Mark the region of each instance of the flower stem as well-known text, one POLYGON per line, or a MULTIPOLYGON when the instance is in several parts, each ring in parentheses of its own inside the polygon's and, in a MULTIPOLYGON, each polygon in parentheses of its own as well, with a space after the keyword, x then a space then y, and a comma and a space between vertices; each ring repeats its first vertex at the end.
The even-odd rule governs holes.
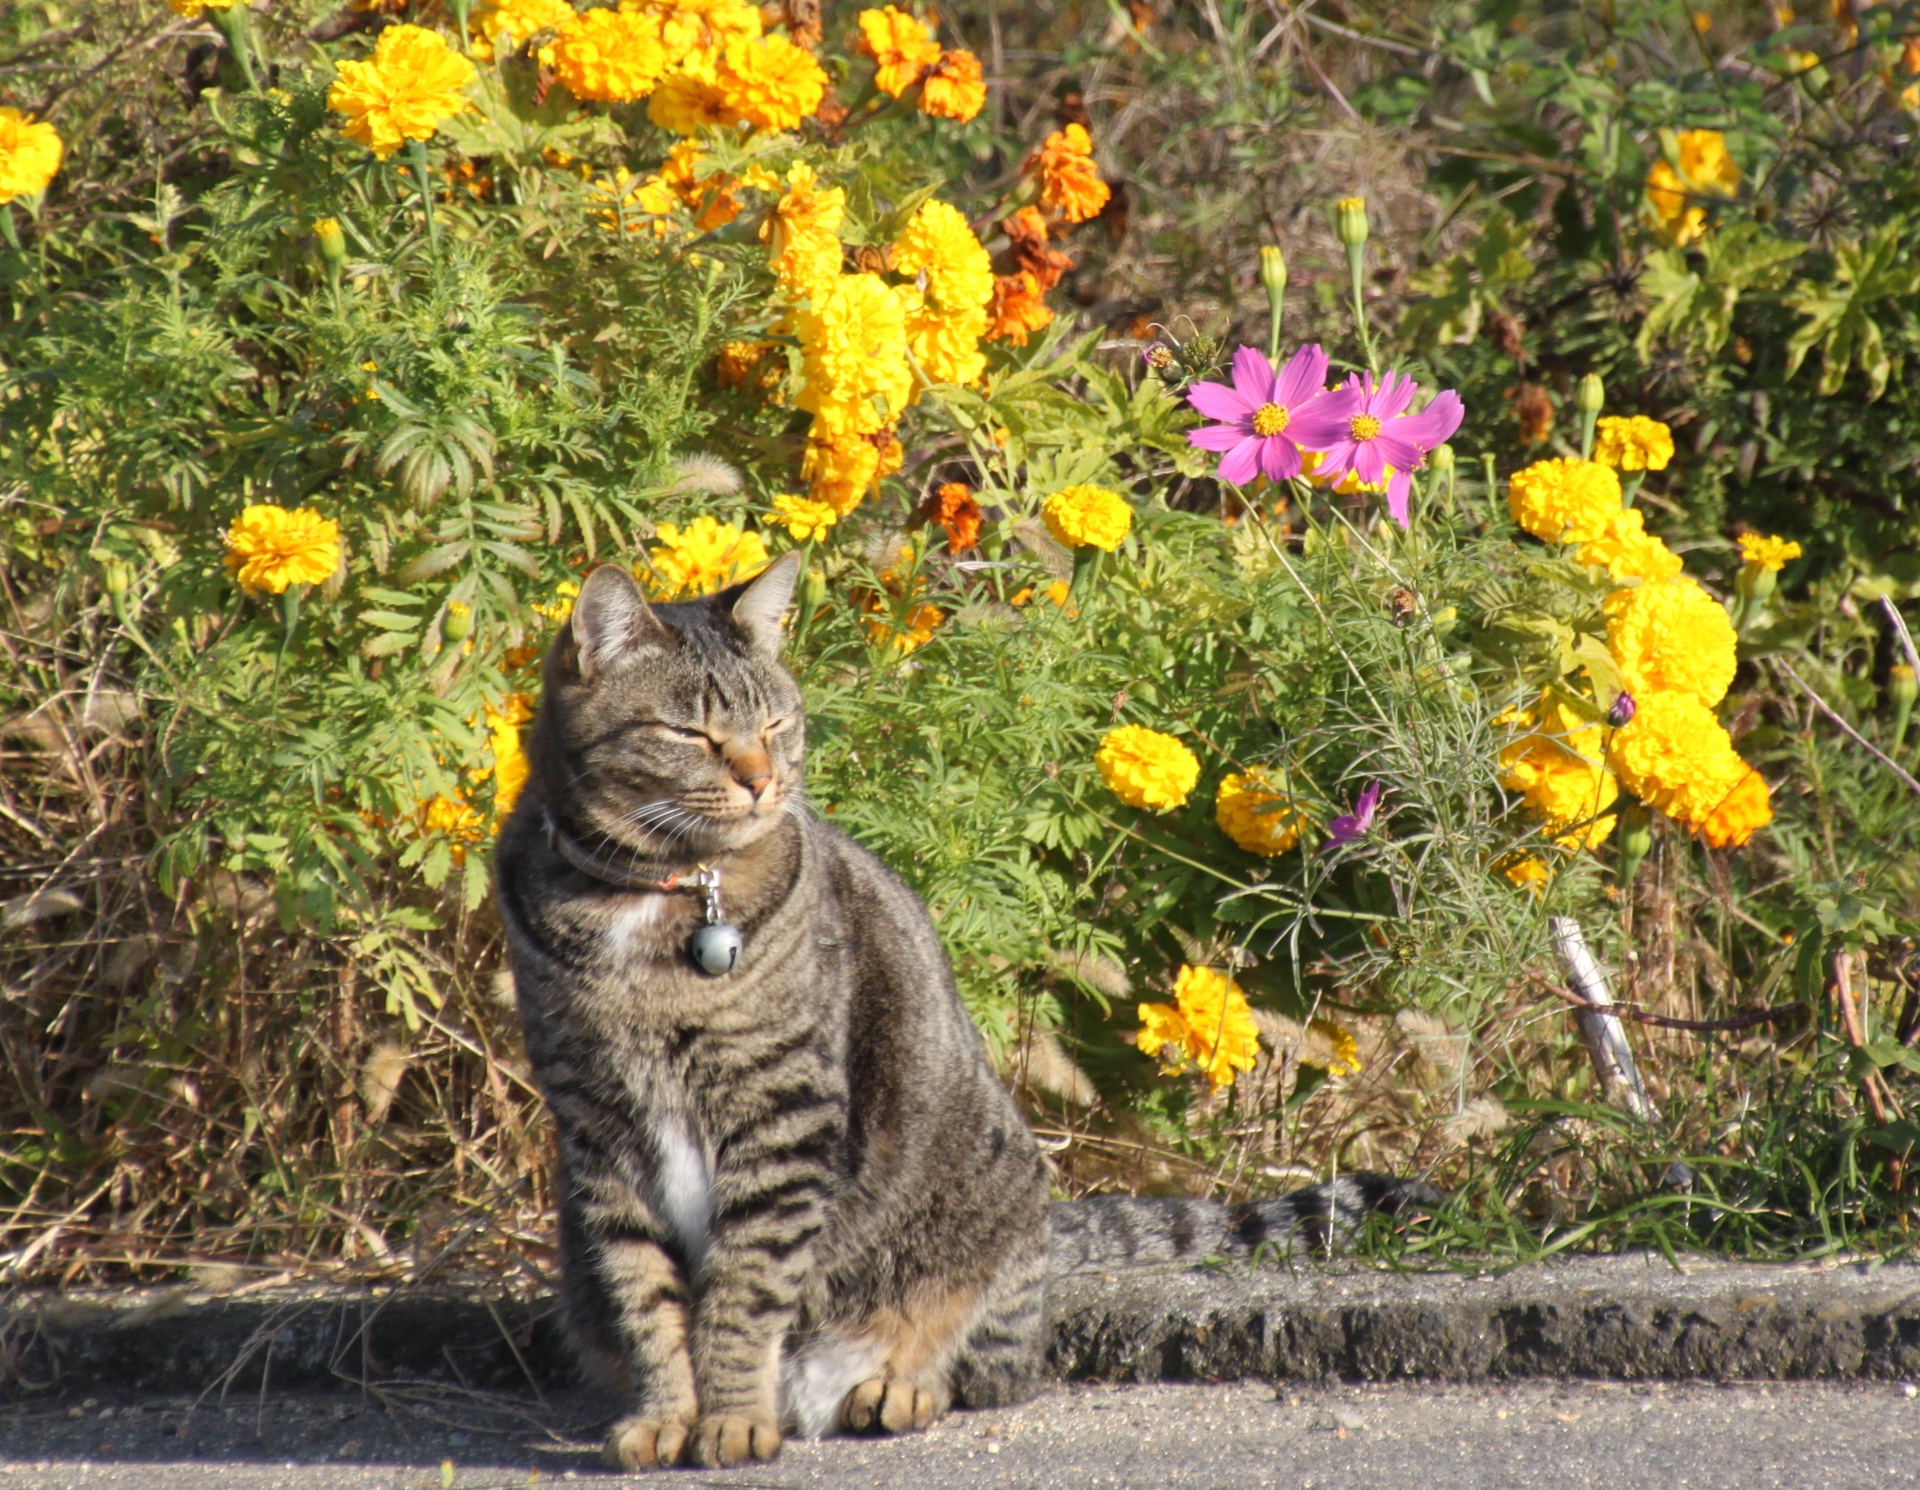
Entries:
POLYGON ((430 243, 437 247, 437 225, 434 212, 425 141, 416 139, 409 141, 408 152, 415 173, 420 194, 430 243))
POLYGON ((0 206, 0 234, 11 248, 17 252, 23 251, 12 206, 8 203, 0 206))
POLYGON ((1364 300, 1364 242, 1345 245, 1349 267, 1354 318, 1362 352, 1369 371, 1378 372, 1377 360, 1364 300))
POLYGON ((212 12, 212 20, 228 41, 229 47, 248 91, 258 91, 258 82, 252 59, 249 32, 249 7, 246 0, 236 0, 232 5, 212 12))
POLYGON ((1490 453, 1482 456, 1491 526, 1494 531, 1499 531, 1506 516, 1500 506, 1496 468, 1496 457, 1490 453))

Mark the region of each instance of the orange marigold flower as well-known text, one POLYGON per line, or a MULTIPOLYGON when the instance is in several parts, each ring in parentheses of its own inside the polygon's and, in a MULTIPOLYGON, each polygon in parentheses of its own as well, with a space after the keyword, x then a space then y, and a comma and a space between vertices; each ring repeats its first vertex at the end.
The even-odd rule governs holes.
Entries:
POLYGON ((587 12, 561 28, 552 49, 554 74, 575 98, 585 101, 629 102, 651 93, 673 61, 662 42, 660 19, 654 15, 632 15, 598 8, 587 12))
POLYGON ((1024 271, 1032 277, 1038 290, 1042 292, 1052 289, 1074 262, 1070 256, 1049 246, 1049 232, 1045 217, 1037 207, 1027 206, 1004 219, 1000 225, 1010 240, 1010 252, 1016 271, 1024 271))
POLYGON ((1019 346, 1027 346, 1030 333, 1043 329, 1054 319, 1054 313, 1043 301, 1041 288, 1032 272, 1022 271, 1012 275, 996 277, 986 339, 1007 341, 1019 346))
POLYGON ((1092 142, 1086 129, 1078 123, 1069 123, 1063 130, 1052 133, 1030 160, 1027 169, 1039 179, 1041 204, 1073 223, 1084 222, 1099 214, 1111 197, 1111 189, 1100 177, 1092 157, 1092 142))
POLYGON ((937 487, 932 505, 931 518, 946 530, 949 553, 958 554, 976 547, 984 513, 965 482, 950 482, 937 487))
POLYGON ((986 93, 981 64, 972 52, 960 48, 941 53, 939 62, 926 77, 920 107, 925 114, 965 123, 976 117, 984 105, 986 93))

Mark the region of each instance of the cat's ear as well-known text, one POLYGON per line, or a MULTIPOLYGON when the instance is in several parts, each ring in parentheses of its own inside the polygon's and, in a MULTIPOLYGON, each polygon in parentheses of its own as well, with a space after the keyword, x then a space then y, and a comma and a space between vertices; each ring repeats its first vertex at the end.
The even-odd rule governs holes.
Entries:
POLYGON ((589 573, 575 602, 570 623, 581 680, 589 683, 622 657, 644 645, 664 640, 665 628, 653 614, 631 575, 618 564, 603 564, 589 573))
POLYGON ((777 559, 752 580, 737 588, 729 612, 734 622, 748 635, 757 650, 777 658, 782 643, 781 620, 791 603, 800 568, 801 556, 799 550, 793 550, 777 559))

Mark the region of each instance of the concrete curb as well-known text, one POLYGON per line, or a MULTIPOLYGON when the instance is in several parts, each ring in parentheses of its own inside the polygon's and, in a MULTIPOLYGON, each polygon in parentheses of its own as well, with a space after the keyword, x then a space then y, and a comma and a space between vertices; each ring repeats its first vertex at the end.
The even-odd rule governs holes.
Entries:
MULTIPOLYGON (((1074 1277, 1056 1284, 1050 1364, 1059 1377, 1116 1381, 1207 1381, 1243 1378, 1468 1380, 1533 1376, 1632 1379, 1920 1379, 1920 1266, 1691 1264, 1679 1271, 1658 1257, 1583 1258, 1494 1276, 1406 1275, 1314 1266, 1283 1271, 1205 1270, 1074 1277)), ((0 1387, 14 1394, 54 1389, 159 1392, 242 1391, 423 1378, 489 1389, 565 1382, 570 1362, 548 1299, 512 1300, 471 1290, 282 1288, 224 1297, 187 1286, 52 1296, 22 1292, 0 1306, 0 1387)))

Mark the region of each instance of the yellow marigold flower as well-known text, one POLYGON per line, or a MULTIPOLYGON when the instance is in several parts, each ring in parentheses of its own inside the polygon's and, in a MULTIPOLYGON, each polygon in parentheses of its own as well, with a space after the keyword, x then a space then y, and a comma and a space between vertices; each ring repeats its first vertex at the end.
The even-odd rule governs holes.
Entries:
POLYGON ((1704 842, 1714 847, 1738 847, 1748 843, 1754 832, 1772 821, 1769 786, 1759 773, 1749 767, 1746 772, 1699 825, 1699 833, 1704 842))
POLYGON ((653 15, 630 15, 606 9, 595 9, 580 15, 561 27, 551 52, 554 74, 575 98, 584 101, 630 102, 650 94, 673 63, 662 42, 660 17, 653 15))
POLYGON ((910 277, 924 272, 927 299, 934 308, 946 314, 978 313, 983 321, 994 288, 990 257, 959 210, 947 202, 929 199, 918 208, 896 241, 895 268, 910 277))
POLYGON ((1606 530, 1580 547, 1576 556, 1582 565, 1606 567, 1615 580, 1665 578, 1680 573, 1683 563, 1658 537, 1644 532, 1644 516, 1638 508, 1617 509, 1609 518, 1606 530))
POLYGON ((169 0, 169 8, 173 13, 190 19, 197 18, 206 10, 226 10, 236 3, 236 0, 169 0))
MULTIPOLYGON (((486 62, 494 61, 499 53, 514 51, 542 32, 561 30, 576 19, 575 8, 565 0, 493 0, 472 18, 470 29, 470 49, 472 56, 486 62)), ((537 60, 550 67, 556 55, 550 42, 538 51, 537 60)))
POLYGON ((1608 619, 1608 646, 1628 691, 1638 700, 1644 694, 1660 692, 1688 693, 1710 708, 1724 697, 1737 669, 1737 635, 1724 607, 1689 577, 1678 575, 1614 592, 1602 604, 1608 619))
POLYGON ((837 234, 844 216, 845 191, 838 187, 820 187, 811 165, 797 161, 788 169, 785 194, 781 196, 761 230, 761 237, 769 246, 771 267, 784 293, 793 301, 811 299, 839 278, 844 251, 837 234))
POLYGON ((1092 157, 1092 142, 1086 129, 1078 123, 1072 123, 1050 135, 1028 164, 1030 173, 1038 175, 1041 205, 1075 223, 1091 219, 1103 209, 1112 194, 1109 186, 1101 179, 1092 157))
POLYGON ((0 106, 0 207, 10 202, 16 197, 44 192, 58 171, 63 155, 63 144, 54 126, 34 119, 17 108, 0 106))
POLYGON ((1745 781, 1754 772, 1733 748, 1730 737, 1708 706, 1686 693, 1655 693, 1637 697, 1634 719, 1613 734, 1609 746, 1609 762, 1630 792, 1690 830, 1703 832, 1711 822, 1720 847, 1743 842, 1771 816, 1762 781, 1758 795, 1745 781))
POLYGON ((1803 549, 1799 542, 1750 532, 1739 535, 1738 541, 1744 561, 1747 565, 1777 573, 1789 562, 1802 556, 1803 549))
POLYGON ((1662 422, 1638 415, 1629 417, 1602 416, 1596 424, 1593 460, 1616 469, 1658 471, 1666 469, 1675 451, 1670 428, 1662 422))
POLYGON ((655 599, 666 600, 710 594, 756 573, 767 565, 769 557, 759 534, 702 514, 684 528, 670 523, 659 524, 656 535, 659 543, 649 551, 652 572, 650 586, 655 599))
POLYGON ((1199 763, 1191 751, 1176 738, 1141 726, 1129 725, 1114 729, 1104 737, 1095 755, 1095 764, 1107 786, 1127 805, 1164 813, 1185 803, 1199 777, 1199 763))
POLYGON ((492 776, 494 783, 493 819, 496 826, 509 815, 530 773, 530 765, 522 746, 520 726, 535 717, 534 699, 530 694, 516 693, 508 696, 499 709, 488 703, 484 707, 493 759, 492 776))
POLYGON ((857 18, 861 35, 855 45, 856 52, 874 59, 876 65, 875 84, 883 91, 896 99, 917 82, 924 71, 941 61, 943 51, 920 20, 889 5, 883 9, 862 11, 857 18))
POLYGON ((563 622, 570 617, 574 600, 579 594, 579 585, 571 581, 562 581, 555 589, 552 599, 544 604, 536 603, 530 604, 529 609, 547 620, 563 622))
POLYGON ((1324 1044, 1324 1049, 1302 1054, 1302 1064, 1319 1066, 1333 1076, 1356 1074, 1363 1068, 1356 1039, 1350 1031, 1335 1021, 1325 1017, 1315 1017, 1307 1025, 1308 1034, 1324 1044))
POLYGON ((875 273, 842 274, 815 294, 808 306, 796 316, 806 385, 796 401, 799 408, 816 415, 813 437, 840 440, 848 436, 876 433, 910 402, 913 381, 908 361, 904 308, 898 296, 875 273))
POLYGON ((879 614, 870 616, 865 620, 869 635, 876 644, 887 644, 904 655, 916 649, 930 639, 945 617, 937 607, 927 604, 911 607, 898 630, 889 615, 879 614))
POLYGON ((487 824, 461 795, 435 795, 421 806, 415 816, 416 825, 422 833, 441 834, 453 840, 451 851, 452 862, 456 865, 464 864, 467 846, 484 838, 487 824))
POLYGON ((763 27, 759 7, 730 0, 622 0, 618 7, 624 14, 652 16, 659 24, 661 41, 670 65, 677 65, 697 54, 718 52, 734 39, 754 39, 762 35, 763 27))
POLYGON ((242 588, 255 593, 280 594, 293 585, 322 583, 334 574, 342 558, 338 524, 307 507, 288 510, 273 504, 248 505, 227 531, 224 567, 242 588))
POLYGON ((854 436, 839 440, 821 439, 810 441, 803 457, 801 476, 808 481, 810 495, 844 516, 860 504, 882 476, 882 451, 869 438, 854 436))
POLYGON ((1565 457, 1541 460, 1513 473, 1509 480, 1509 507, 1515 522, 1529 533, 1553 543, 1587 542, 1603 536, 1622 507, 1621 482, 1613 470, 1596 462, 1565 457))
POLYGON ((791 130, 818 109, 826 88, 826 74, 812 54, 783 35, 733 39, 720 52, 696 54, 663 82, 649 107, 649 119, 660 127, 690 135, 707 126, 730 126, 744 121, 760 129, 791 130))
POLYGON ((396 25, 381 32, 371 61, 342 61, 328 95, 328 106, 345 117, 342 132, 370 149, 377 158, 386 159, 406 141, 430 139, 442 123, 468 107, 461 92, 477 76, 471 63, 449 47, 437 33, 415 25, 396 25))
POLYGON ((920 109, 929 116, 945 118, 964 123, 976 117, 984 106, 986 92, 981 65, 975 54, 962 48, 943 52, 938 63, 925 79, 920 109))
POLYGON ((1706 196, 1729 198, 1736 194, 1743 174, 1726 149, 1724 135, 1718 131, 1701 129, 1681 132, 1676 138, 1678 170, 1663 157, 1652 163, 1646 182, 1647 199, 1668 238, 1683 248, 1705 235, 1706 210, 1691 199, 1706 196))
POLYGON ((1216 1089, 1231 1082, 1236 1070, 1252 1070, 1258 1055, 1258 1028, 1243 990, 1230 976, 1209 968, 1183 965, 1175 977, 1175 1004, 1140 1004, 1137 1011, 1143 1027, 1135 1041, 1144 1054, 1161 1060, 1168 1075, 1178 1071, 1187 1059, 1195 1063, 1216 1089))
POLYGON ((1573 851, 1600 846, 1610 835, 1617 821, 1608 811, 1620 793, 1615 775, 1596 760, 1600 730, 1590 726, 1573 734, 1533 733, 1509 743, 1499 755, 1503 786, 1522 794, 1525 803, 1542 821, 1544 830, 1558 846, 1573 851))
POLYGON ((796 541, 804 542, 817 537, 822 537, 834 526, 841 514, 830 503, 809 497, 780 494, 772 497, 771 502, 774 511, 768 520, 785 528, 796 541))
POLYGON ((701 54, 690 58, 682 66, 667 73, 653 93, 648 106, 648 120, 659 127, 691 138, 708 127, 730 127, 739 121, 719 83, 711 55, 701 54))
POLYGON ((731 42, 723 52, 717 74, 721 87, 738 118, 760 129, 791 131, 820 108, 827 82, 826 74, 812 53, 780 34, 731 42))
POLYGON ((1287 780, 1264 766, 1254 765, 1244 773, 1230 773, 1221 780, 1216 795, 1216 823, 1242 850, 1266 857, 1278 857, 1295 847, 1310 820, 1304 803, 1291 790, 1287 780))
POLYGON ((1120 495, 1098 486, 1081 484, 1068 487, 1048 497, 1042 505, 1042 517, 1051 535, 1067 548, 1091 547, 1111 552, 1117 549, 1132 525, 1132 508, 1120 495))
POLYGON ((1186 1057, 1187 1023, 1176 1006, 1162 1003, 1141 1003, 1136 1008, 1141 1027, 1135 1038, 1136 1046, 1142 1053, 1162 1062, 1163 1073, 1171 1075, 1177 1074, 1186 1057))
POLYGON ((920 277, 916 284, 899 287, 905 311, 909 349, 929 382, 971 384, 984 372, 985 359, 977 347, 988 326, 988 307, 995 291, 991 260, 959 210, 944 202, 929 200, 916 211, 895 245, 895 266, 904 274, 920 277))
POLYGON ((1495 865, 1515 887, 1537 895, 1543 894, 1552 874, 1548 866, 1538 855, 1523 854, 1509 856, 1495 865))
POLYGON ((716 379, 721 387, 741 387, 748 382, 775 347, 775 343, 767 341, 735 341, 724 342, 716 360, 716 379))

